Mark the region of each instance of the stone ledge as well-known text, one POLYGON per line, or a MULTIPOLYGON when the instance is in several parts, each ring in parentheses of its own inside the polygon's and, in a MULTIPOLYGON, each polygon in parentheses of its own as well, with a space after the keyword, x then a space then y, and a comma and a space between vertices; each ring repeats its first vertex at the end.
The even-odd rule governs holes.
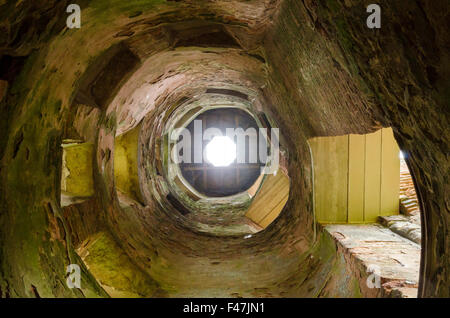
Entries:
MULTIPOLYGON (((381 291, 375 294, 381 297, 400 297, 404 298, 417 297, 417 293, 420 262, 420 246, 406 239, 384 227, 378 224, 354 225, 328 225, 324 227, 325 229, 335 240, 339 250, 343 253, 347 261, 355 263, 362 267, 363 271, 370 274, 372 268, 378 268, 381 285, 381 291)), ((366 275, 360 275, 361 280, 366 279, 366 275)), ((366 283, 360 281, 360 285, 366 283)))

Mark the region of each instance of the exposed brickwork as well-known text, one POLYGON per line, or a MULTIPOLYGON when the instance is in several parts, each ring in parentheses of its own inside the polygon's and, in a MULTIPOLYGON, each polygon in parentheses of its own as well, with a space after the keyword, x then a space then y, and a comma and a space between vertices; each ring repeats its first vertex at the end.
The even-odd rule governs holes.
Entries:
POLYGON ((412 178, 407 165, 404 159, 401 159, 400 172, 400 209, 402 213, 410 217, 409 219, 414 223, 420 226, 420 208, 414 185, 412 178))

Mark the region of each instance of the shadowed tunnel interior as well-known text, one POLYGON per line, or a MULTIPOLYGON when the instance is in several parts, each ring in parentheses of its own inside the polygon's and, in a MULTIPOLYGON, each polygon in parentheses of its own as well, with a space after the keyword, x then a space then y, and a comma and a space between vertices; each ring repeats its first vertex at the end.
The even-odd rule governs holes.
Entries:
POLYGON ((420 205, 422 233, 421 245, 409 245, 420 255, 417 282, 410 284, 418 297, 449 297, 450 244, 449 239, 449 141, 448 122, 450 98, 450 7, 447 1, 377 1, 382 9, 381 29, 369 29, 366 24, 368 1, 340 0, 315 1, 279 0, 124 1, 80 0, 81 28, 66 27, 68 0, 15 1, 4 0, 0 2, 0 158, 0 297, 401 297, 408 280, 382 279, 383 288, 369 288, 365 280, 371 273, 337 242, 341 230, 328 230, 316 212, 318 208, 314 163, 318 162, 312 140, 319 137, 370 135, 390 126, 412 176, 420 205), (279 170, 260 178, 260 163, 209 172, 212 166, 170 163, 170 154, 178 139, 171 140, 172 131, 216 109, 225 112, 217 116, 218 125, 263 128, 279 128, 279 170), (81 271, 81 288, 70 288, 67 283, 67 266, 77 264, 81 271))

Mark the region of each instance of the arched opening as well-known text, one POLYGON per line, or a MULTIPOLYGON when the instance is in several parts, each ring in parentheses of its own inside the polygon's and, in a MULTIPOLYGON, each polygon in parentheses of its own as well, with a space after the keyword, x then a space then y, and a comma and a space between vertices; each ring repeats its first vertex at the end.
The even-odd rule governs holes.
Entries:
POLYGON ((309 140, 313 155, 314 175, 315 216, 325 231, 330 234, 349 260, 358 264, 362 269, 360 276, 367 280, 367 287, 372 296, 417 297, 418 291, 421 248, 420 219, 420 211, 411 176, 402 154, 390 128, 384 128, 370 134, 360 135, 348 135, 333 137, 320 137, 309 140))
MULTIPOLYGON (((266 154, 260 159, 259 147, 266 147, 264 140, 260 141, 259 128, 257 123, 250 114, 240 109, 226 108, 217 108, 203 112, 188 124, 186 128, 191 138, 190 160, 184 160, 179 165, 184 179, 192 185, 199 192, 209 197, 223 197, 237 194, 248 190, 255 182, 261 174, 261 169, 265 166, 266 154), (196 145, 199 141, 202 145, 196 145)), ((182 142, 181 136, 178 145, 182 142)))

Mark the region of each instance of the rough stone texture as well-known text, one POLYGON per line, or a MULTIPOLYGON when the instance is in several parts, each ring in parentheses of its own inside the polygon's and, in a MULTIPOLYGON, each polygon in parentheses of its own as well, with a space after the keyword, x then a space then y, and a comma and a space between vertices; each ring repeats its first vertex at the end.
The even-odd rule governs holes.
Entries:
POLYGON ((412 177, 409 171, 406 161, 403 159, 401 159, 400 174, 400 212, 408 217, 411 222, 417 224, 420 228, 420 207, 419 203, 415 189, 412 177))
POLYGON ((63 147, 61 179, 61 193, 81 197, 88 197, 94 194, 92 162, 93 162, 93 145, 88 143, 67 143, 64 141, 63 147))
POLYGON ((77 252, 83 260, 88 268, 111 297, 131 298, 144 297, 152 297, 164 295, 155 282, 148 276, 141 272, 123 251, 110 235, 106 232, 98 232, 80 244, 77 252))
POLYGON ((361 292, 364 297, 417 297, 417 291, 419 274, 420 252, 420 246, 405 239, 393 233, 379 225, 375 224, 371 225, 327 225, 324 230, 331 234, 337 245, 339 250, 344 254, 345 259, 353 269, 352 274, 357 276, 359 274, 363 278, 359 280, 361 292), (376 278, 370 276, 371 272, 379 276, 380 282, 379 288, 376 285, 376 278), (367 281, 372 282, 372 286, 367 283, 367 281))
POLYGON ((419 297, 449 296, 449 162, 448 117, 450 61, 449 8, 447 1, 380 1, 383 17, 381 30, 369 30, 365 25, 367 1, 252 0, 248 1, 137 1, 82 1, 82 30, 65 29, 67 1, 8 1, 0 3, 0 28, 5 35, 0 41, 0 55, 14 57, 17 66, 7 70, 9 86, 7 94, 0 102, 0 160, 0 297, 73 297, 108 296, 75 252, 75 245, 101 229, 107 232, 136 266, 158 284, 166 296, 251 296, 255 297, 384 296, 363 290, 354 274, 357 270, 345 260, 345 255, 314 221, 311 180, 311 160, 307 139, 316 136, 372 132, 377 128, 391 126, 401 149, 405 152, 421 204, 423 231, 421 275, 419 281, 419 297), (192 100, 207 87, 234 87, 249 94, 255 109, 268 113, 282 130, 282 144, 287 148, 291 189, 290 199, 278 219, 266 229, 247 239, 240 236, 221 237, 199 233, 171 206, 159 196, 168 189, 141 188, 141 192, 149 194, 145 207, 134 203, 121 205, 114 184, 114 138, 157 113, 154 129, 159 134, 165 113, 184 99, 192 100), (95 143, 94 174, 95 198, 63 213, 60 205, 61 145, 63 138, 81 138, 95 143), (114 96, 102 95, 102 109, 80 104, 75 99, 85 79, 84 74, 93 69, 107 50, 120 42, 140 60, 139 68, 121 81, 109 81, 114 96), (83 267, 82 290, 68 289, 65 283, 66 265, 77 262, 83 267), (95 217, 84 225, 74 213, 88 205, 95 217))
POLYGON ((394 216, 380 216, 381 225, 382 224, 390 229, 394 232, 418 244, 422 243, 421 242, 421 230, 420 225, 411 222, 409 218, 401 215, 394 216))
POLYGON ((7 94, 8 86, 8 82, 3 80, 0 80, 0 103, 6 95, 7 94))

